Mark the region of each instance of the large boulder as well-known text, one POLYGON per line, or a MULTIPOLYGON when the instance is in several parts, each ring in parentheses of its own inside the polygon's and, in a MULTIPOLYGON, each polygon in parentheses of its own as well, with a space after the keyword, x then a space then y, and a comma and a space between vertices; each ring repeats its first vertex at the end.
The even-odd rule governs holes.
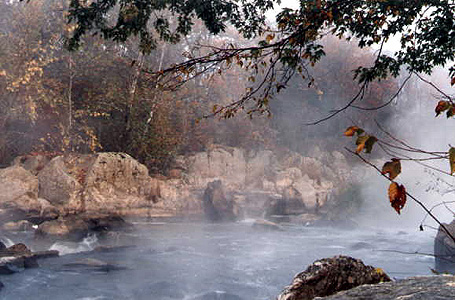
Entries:
POLYGON ((435 299, 442 300, 449 300, 454 299, 455 291, 455 276, 420 276, 397 281, 371 285, 363 285, 346 291, 340 292, 334 295, 317 299, 338 300, 355 300, 359 299, 378 300, 395 300, 399 299, 414 300, 435 299))
MULTIPOLYGON (((77 201, 81 194, 81 190, 84 183, 84 178, 86 170, 82 168, 75 170, 70 167, 71 164, 76 164, 81 163, 80 157, 68 156, 56 156, 38 173, 39 185, 39 196, 49 201, 53 205, 60 207, 64 206, 74 201, 77 201)), ((89 156, 83 156, 83 158, 89 158, 89 156)))
POLYGON ((89 227, 85 221, 81 219, 73 217, 66 217, 44 222, 38 226, 38 228, 35 232, 35 237, 41 237, 62 239, 62 238, 74 240, 80 240, 84 238, 89 232, 89 227))
POLYGON ((112 214, 127 214, 135 209, 151 207, 159 198, 159 187, 148 174, 147 168, 125 153, 100 153, 92 155, 71 155, 54 157, 38 174, 40 188, 39 192, 40 196, 46 199, 52 204, 67 212, 74 213, 90 212, 112 214))
POLYGON ((233 221, 236 217, 234 213, 234 202, 230 199, 225 196, 221 180, 216 180, 212 182, 209 182, 203 196, 203 206, 205 214, 208 220, 213 221, 233 221))
POLYGON ((42 218, 53 218, 56 216, 57 212, 48 202, 43 199, 38 198, 39 185, 37 177, 17 164, 7 168, 0 169, 0 199, 0 220, 4 222, 13 221, 18 221, 23 219, 42 218))
POLYGON ((331 295, 337 292, 350 289, 357 286, 365 284, 372 284, 389 281, 391 280, 381 269, 377 269, 371 266, 365 266, 361 260, 345 256, 336 256, 332 258, 327 258, 316 261, 305 270, 295 276, 291 284, 284 289, 282 293, 278 296, 277 300, 309 300, 318 297, 331 295))
MULTIPOLYGON (((448 235, 444 229, 440 226, 434 242, 435 268, 437 272, 448 272, 452 273, 455 272, 455 241, 448 235)), ((455 237, 455 220, 448 224, 444 224, 445 228, 455 237)))
POLYGON ((147 169, 145 165, 141 164, 130 156, 122 153, 98 153, 86 174, 85 187, 85 210, 89 211, 104 212, 119 212, 126 211, 131 208, 148 207, 157 201, 158 193, 153 185, 147 169))

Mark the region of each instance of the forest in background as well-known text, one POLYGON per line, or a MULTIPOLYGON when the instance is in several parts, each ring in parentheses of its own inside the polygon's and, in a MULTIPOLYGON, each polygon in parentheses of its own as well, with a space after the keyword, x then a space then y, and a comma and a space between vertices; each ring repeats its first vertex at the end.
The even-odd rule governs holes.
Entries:
MULTIPOLYGON (((165 173, 171 167, 174 156, 203 150, 212 144, 220 144, 248 149, 271 149, 286 148, 303 153, 311 146, 317 145, 329 150, 340 147, 332 142, 350 124, 355 123, 367 129, 376 117, 384 123, 391 115, 392 107, 370 112, 352 110, 344 114, 342 118, 335 118, 317 126, 307 126, 306 123, 330 109, 340 107, 357 92, 358 84, 352 80, 352 70, 376 59, 373 49, 359 49, 355 46, 333 37, 325 37, 326 55, 311 71, 315 80, 311 87, 296 74, 285 91, 270 102, 271 116, 256 116, 252 119, 240 112, 233 119, 201 118, 211 112, 215 105, 225 105, 238 97, 245 90, 250 77, 244 69, 237 67, 207 73, 189 81, 177 89, 167 89, 156 82, 152 76, 142 70, 148 67, 158 70, 185 60, 185 52, 199 45, 233 42, 248 44, 234 29, 215 36, 210 34, 201 23, 179 44, 161 44, 146 57, 140 52, 134 39, 124 45, 94 37, 87 38, 80 50, 69 52, 64 46, 65 39, 73 29, 65 22, 66 1, 38 0, 26 3, 1 0, 0 6, 0 100, 0 165, 8 165, 16 156, 32 153, 46 153, 115 151, 126 152, 146 165, 152 173, 165 173)), ((364 101, 365 106, 380 105, 396 92, 400 78, 371 83, 364 101)))

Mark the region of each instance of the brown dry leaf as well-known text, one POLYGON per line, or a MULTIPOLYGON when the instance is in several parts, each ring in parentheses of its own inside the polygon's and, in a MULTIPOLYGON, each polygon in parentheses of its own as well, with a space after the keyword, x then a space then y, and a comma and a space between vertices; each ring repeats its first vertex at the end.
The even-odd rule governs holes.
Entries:
POLYGON ((450 161, 451 174, 455 173, 455 148, 453 147, 452 146, 449 150, 449 163, 450 161))
POLYGON ((406 192, 405 187, 394 182, 392 182, 389 187, 388 192, 389 199, 392 207, 396 210, 399 215, 402 208, 403 208, 406 202, 406 192))
POLYGON ((390 179, 392 180, 396 178, 401 172, 401 164, 399 159, 393 158, 392 159, 392 160, 388 162, 385 163, 382 168, 382 174, 388 174, 390 179))
POLYGON ((356 143, 357 147, 356 149, 356 153, 360 153, 364 148, 366 153, 371 153, 373 145, 377 140, 377 138, 373 136, 367 135, 363 135, 365 136, 359 136, 357 139, 356 143))
POLYGON ((347 128, 344 133, 345 136, 354 136, 355 132, 356 133, 359 135, 363 133, 364 131, 360 128, 356 126, 351 126, 347 128))
POLYGON ((437 116, 443 112, 444 111, 450 108, 450 103, 447 101, 442 100, 440 101, 439 101, 435 109, 436 115, 437 116))
POLYGON ((452 87, 454 84, 455 86, 455 77, 452 77, 451 82, 452 87))

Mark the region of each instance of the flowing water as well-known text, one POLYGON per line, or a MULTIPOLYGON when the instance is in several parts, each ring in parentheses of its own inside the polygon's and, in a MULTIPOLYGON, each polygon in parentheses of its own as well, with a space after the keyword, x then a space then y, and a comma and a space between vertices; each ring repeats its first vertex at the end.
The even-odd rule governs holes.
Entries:
MULTIPOLYGON (((80 243, 60 242, 45 247, 60 250, 64 256, 40 260, 40 268, 27 270, 11 275, 1 275, 0 279, 6 286, 1 292, 1 299, 87 299, 139 299, 168 300, 172 299, 197 300, 225 299, 234 300, 274 299, 285 285, 289 284, 295 274, 303 270, 315 260, 340 254, 361 258, 366 263, 384 269, 391 277, 400 278, 416 275, 430 274, 435 260, 431 257, 413 254, 403 254, 399 252, 416 252, 432 253, 433 239, 431 233, 410 231, 384 230, 366 228, 351 230, 294 226, 287 226, 284 231, 263 231, 252 228, 249 222, 227 224, 175 224, 137 223, 135 232, 113 233, 104 238, 90 236, 80 243), (89 251, 103 244, 129 246, 96 251, 89 251)), ((35 250, 40 250, 44 247, 26 235, 9 236, 12 241, 30 243, 35 250)))

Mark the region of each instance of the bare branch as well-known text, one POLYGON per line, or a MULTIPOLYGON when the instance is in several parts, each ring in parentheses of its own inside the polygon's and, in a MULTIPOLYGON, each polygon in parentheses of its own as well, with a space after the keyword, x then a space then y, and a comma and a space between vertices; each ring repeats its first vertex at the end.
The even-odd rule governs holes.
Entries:
MULTIPOLYGON (((451 239, 454 243, 455 242, 455 238, 452 234, 442 222, 440 222, 438 218, 420 201, 408 192, 406 190, 406 195, 410 198, 422 208, 442 229, 451 239)), ((370 162, 362 156, 359 154, 347 148, 345 148, 348 152, 354 155, 360 159, 365 163, 375 169, 382 176, 391 182, 395 182, 394 181, 384 174, 382 172, 377 166, 370 162)))

